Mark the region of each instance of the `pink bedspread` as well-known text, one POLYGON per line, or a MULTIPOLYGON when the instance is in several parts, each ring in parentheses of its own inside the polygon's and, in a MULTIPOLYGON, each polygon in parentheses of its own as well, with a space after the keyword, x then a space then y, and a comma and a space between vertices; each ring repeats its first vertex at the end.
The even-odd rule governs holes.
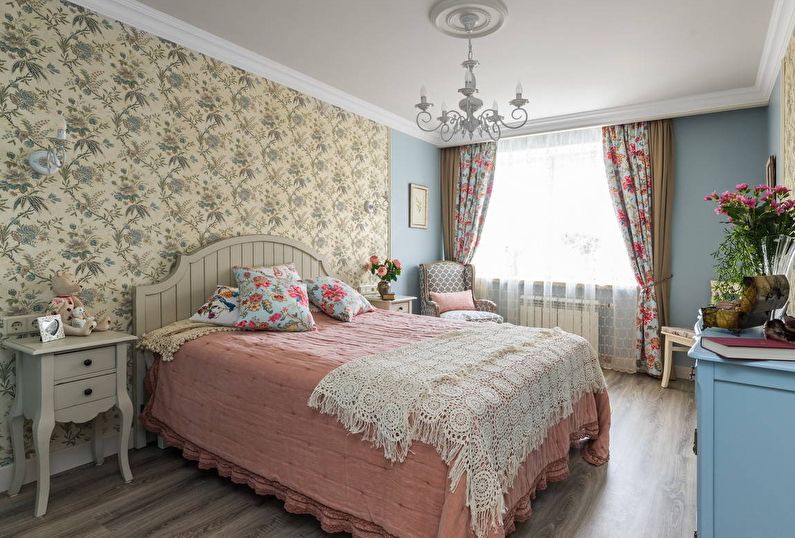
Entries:
MULTIPOLYGON (((405 462, 394 465, 357 435, 350 434, 332 417, 320 414, 306 406, 308 398, 317 383, 331 370, 347 361, 450 331, 455 325, 440 319, 379 311, 355 317, 352 323, 342 323, 317 313, 318 330, 310 333, 214 333, 183 345, 171 363, 156 362, 148 378, 151 396, 142 415, 145 427, 162 435, 205 469, 215 467, 223 475, 249 485, 261 493, 279 496, 289 511, 314 514, 328 532, 347 531, 356 536, 472 536, 463 486, 450 493, 446 466, 432 447, 416 442, 405 462)), ((515 523, 531 516, 530 499, 550 481, 561 480, 568 475, 568 454, 571 441, 587 435, 591 439, 582 454, 593 465, 607 462, 610 414, 607 392, 582 397, 576 405, 574 413, 550 429, 544 444, 528 456, 505 503, 511 508, 504 518, 504 528, 495 530, 494 537, 512 532, 515 523)))

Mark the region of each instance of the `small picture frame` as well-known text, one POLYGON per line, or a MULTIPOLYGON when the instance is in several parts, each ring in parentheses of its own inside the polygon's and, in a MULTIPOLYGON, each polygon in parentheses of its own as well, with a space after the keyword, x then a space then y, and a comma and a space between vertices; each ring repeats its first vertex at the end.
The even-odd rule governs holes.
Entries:
POLYGON ((409 228, 428 229, 428 204, 429 192, 428 187, 417 184, 410 184, 409 209, 409 228))
POLYGON ((63 323, 61 316, 59 314, 37 317, 37 322, 42 342, 49 342, 65 338, 63 323))

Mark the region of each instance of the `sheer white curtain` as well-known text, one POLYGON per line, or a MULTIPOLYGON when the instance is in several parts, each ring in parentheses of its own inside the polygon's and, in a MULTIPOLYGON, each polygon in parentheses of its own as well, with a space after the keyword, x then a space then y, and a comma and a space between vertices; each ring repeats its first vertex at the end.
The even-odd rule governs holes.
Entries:
POLYGON ((499 140, 497 151, 497 163, 489 213, 473 263, 476 267, 478 296, 494 300, 507 322, 533 326, 559 326, 588 338, 597 347, 604 366, 634 372, 637 352, 634 337, 637 287, 610 199, 603 161, 601 131, 597 128, 499 140))

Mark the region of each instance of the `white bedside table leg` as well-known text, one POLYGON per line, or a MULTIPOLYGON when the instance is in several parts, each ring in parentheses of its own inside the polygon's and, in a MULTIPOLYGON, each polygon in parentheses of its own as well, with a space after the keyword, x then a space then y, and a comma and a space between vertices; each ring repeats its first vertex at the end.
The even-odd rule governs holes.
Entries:
POLYGON ((101 413, 94 418, 93 423, 92 454, 96 465, 98 466, 104 464, 104 438, 103 433, 104 415, 101 413))
POLYGON ((122 475, 125 482, 132 482, 132 476, 129 464, 128 454, 130 433, 132 425, 132 418, 133 408, 131 400, 125 391, 118 394, 118 405, 121 412, 121 429, 119 437, 119 447, 118 451, 119 457, 119 464, 122 475))
POLYGON ((117 377, 117 403, 121 416, 121 426, 119 438, 118 458, 120 470, 123 478, 125 482, 132 482, 132 474, 130 469, 128 455, 130 434, 133 420, 133 406, 127 391, 127 344, 116 344, 116 351, 117 377))
POLYGON ((20 414, 11 417, 10 424, 12 446, 13 450, 14 464, 12 481, 9 487, 8 492, 10 496, 14 496, 18 494, 24 481, 26 464, 23 427, 24 423, 24 416, 20 414))
MULTIPOLYGON (((10 414, 10 430, 14 461, 13 477, 8 490, 9 496, 14 496, 18 494, 23 484, 26 468, 26 463, 23 426, 24 426, 24 418, 22 402, 23 383, 17 383, 16 388, 14 405, 10 414)), ((16 365, 17 379, 22 378, 22 362, 20 353, 16 351, 16 365)))
POLYGON ((37 494, 35 504, 35 517, 41 517, 46 513, 50 486, 49 448, 51 435, 53 431, 55 423, 53 410, 51 409, 40 409, 34 420, 33 429, 33 437, 35 450, 37 458, 38 472, 37 494))
POLYGON ((40 383, 37 396, 37 408, 33 422, 33 439, 37 460, 38 474, 37 493, 35 505, 35 517, 41 517, 46 513, 50 486, 50 456, 49 452, 51 436, 55 425, 54 412, 54 402, 53 395, 54 377, 53 354, 41 355, 33 364, 34 369, 38 370, 38 378, 40 383))

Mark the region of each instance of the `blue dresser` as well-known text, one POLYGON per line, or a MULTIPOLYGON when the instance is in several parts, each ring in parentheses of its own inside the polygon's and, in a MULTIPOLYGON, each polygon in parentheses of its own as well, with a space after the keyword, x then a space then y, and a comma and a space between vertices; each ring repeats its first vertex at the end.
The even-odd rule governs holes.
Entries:
MULTIPOLYGON (((696 361, 696 381, 698 478, 698 538, 769 537, 795 536, 795 362, 779 361, 744 361, 722 358, 702 348, 697 341, 688 354, 696 361)), ((698 336, 731 336, 725 330, 707 329, 698 336)), ((742 336, 760 336, 761 330, 745 331, 742 336)))

